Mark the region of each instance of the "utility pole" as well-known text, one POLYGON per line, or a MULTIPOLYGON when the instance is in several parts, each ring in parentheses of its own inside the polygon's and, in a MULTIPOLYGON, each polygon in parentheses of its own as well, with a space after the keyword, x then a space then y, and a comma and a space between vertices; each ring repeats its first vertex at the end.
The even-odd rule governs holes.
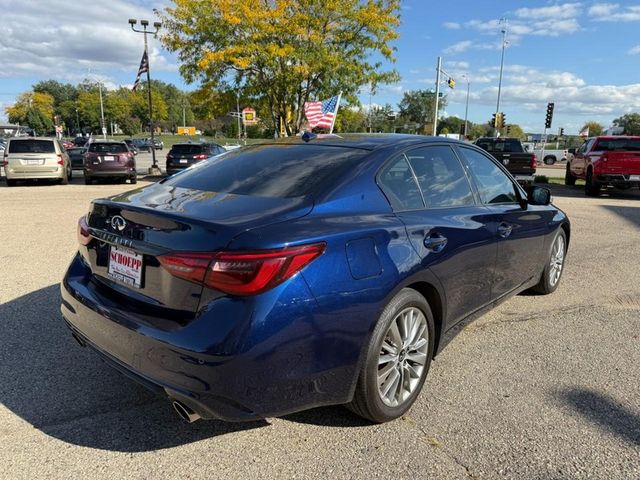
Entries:
POLYGON ((241 136, 241 114, 239 106, 240 94, 239 88, 237 91, 237 107, 236 111, 237 117, 238 140, 239 145, 240 144, 241 136))
POLYGON ((103 140, 106 140, 106 133, 107 131, 104 116, 103 98, 102 93, 102 85, 100 81, 98 81, 99 91, 100 104, 101 120, 101 129, 103 137, 103 140))
MULTIPOLYGON (((498 93, 497 98, 496 115, 500 110, 501 87, 503 76, 505 50, 507 43, 506 39, 507 33, 507 18, 501 18, 500 22, 503 26, 501 30, 502 36, 502 48, 500 69, 499 78, 498 93)), ((495 129, 496 135, 497 133, 497 129, 495 129)))
POLYGON ((466 139, 468 131, 468 108, 469 104, 470 86, 470 82, 468 74, 464 74, 463 76, 466 80, 467 84, 467 88, 466 101, 465 108, 464 129, 464 139, 466 139))
POLYGON ((437 135, 437 124, 438 118, 439 98, 440 87, 441 63, 441 59, 440 55, 437 59, 436 78, 436 83, 434 109, 434 113, 433 130, 432 135, 435 136, 437 135))
POLYGON ((128 22, 134 32, 144 34, 144 50, 147 61, 146 75, 147 79, 148 107, 149 113, 149 121, 151 141, 152 165, 149 170, 149 174, 156 175, 160 175, 161 171, 156 160, 155 143, 152 101, 150 73, 150 65, 148 50, 147 33, 155 35, 159 30, 161 26, 161 22, 153 22, 154 31, 148 31, 149 21, 147 20, 140 20, 140 25, 144 28, 141 30, 134 28, 138 21, 135 19, 129 19, 128 22))

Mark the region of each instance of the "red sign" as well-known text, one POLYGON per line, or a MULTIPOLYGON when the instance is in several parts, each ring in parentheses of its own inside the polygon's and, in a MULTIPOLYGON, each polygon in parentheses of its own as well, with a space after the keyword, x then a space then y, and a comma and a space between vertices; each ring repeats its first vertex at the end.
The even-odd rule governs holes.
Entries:
POLYGON ((242 110, 242 117, 244 125, 253 125, 257 124, 257 118, 255 109, 254 109, 250 107, 247 107, 242 110))

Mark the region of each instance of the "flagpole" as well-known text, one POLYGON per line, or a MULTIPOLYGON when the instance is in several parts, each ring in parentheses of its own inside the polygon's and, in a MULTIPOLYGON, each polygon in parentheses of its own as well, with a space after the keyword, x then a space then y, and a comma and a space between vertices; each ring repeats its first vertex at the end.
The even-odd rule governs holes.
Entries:
POLYGON ((333 130, 340 104, 341 99, 342 91, 340 91, 338 97, 336 105, 335 113, 334 114, 334 118, 332 119, 332 123, 330 129, 329 134, 332 134, 333 130))

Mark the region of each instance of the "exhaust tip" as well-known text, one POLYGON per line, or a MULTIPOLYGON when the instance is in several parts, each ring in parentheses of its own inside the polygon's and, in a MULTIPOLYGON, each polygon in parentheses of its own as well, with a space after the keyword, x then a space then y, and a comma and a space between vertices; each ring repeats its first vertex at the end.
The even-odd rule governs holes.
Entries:
POLYGON ((201 417, 189 407, 178 401, 173 401, 172 405, 179 417, 188 423, 192 423, 200 419, 201 417))

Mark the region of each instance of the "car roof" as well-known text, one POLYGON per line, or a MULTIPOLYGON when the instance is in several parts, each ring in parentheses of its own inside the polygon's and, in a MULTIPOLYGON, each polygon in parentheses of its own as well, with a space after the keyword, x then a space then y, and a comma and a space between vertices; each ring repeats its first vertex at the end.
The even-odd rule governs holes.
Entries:
POLYGON ((265 144, 303 144, 316 145, 337 146, 349 148, 354 148, 372 151, 391 146, 410 146, 415 144, 419 144, 441 142, 462 144, 463 142, 450 138, 419 135, 385 133, 381 134, 355 133, 357 134, 346 134, 318 135, 306 142, 300 137, 291 137, 267 143, 265 144))
POLYGON ((90 142, 92 143, 125 143, 124 141, 118 140, 113 140, 95 139, 90 142))
POLYGON ((13 141, 19 141, 34 140, 38 140, 42 141, 43 140, 50 141, 54 141, 55 139, 51 137, 13 137, 8 139, 8 140, 13 141))

